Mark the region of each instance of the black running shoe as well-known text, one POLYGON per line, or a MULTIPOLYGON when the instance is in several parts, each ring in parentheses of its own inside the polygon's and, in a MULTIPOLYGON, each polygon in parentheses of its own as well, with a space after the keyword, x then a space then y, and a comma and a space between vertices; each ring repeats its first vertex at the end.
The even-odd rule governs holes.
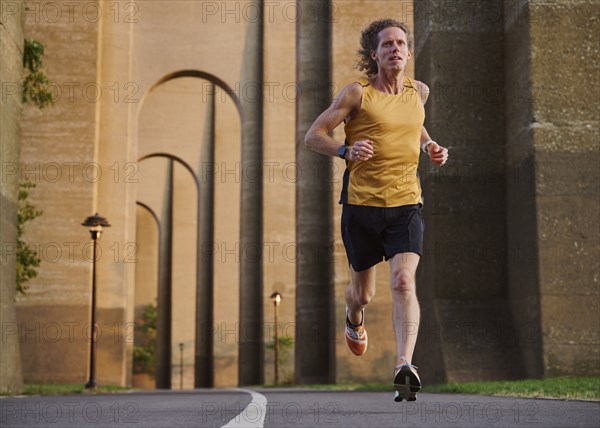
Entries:
POLYGON ((400 402, 404 399, 408 401, 416 401, 416 394, 421 390, 421 382, 417 372, 417 367, 411 364, 402 356, 395 369, 394 376, 394 388, 395 394, 394 401, 400 402))

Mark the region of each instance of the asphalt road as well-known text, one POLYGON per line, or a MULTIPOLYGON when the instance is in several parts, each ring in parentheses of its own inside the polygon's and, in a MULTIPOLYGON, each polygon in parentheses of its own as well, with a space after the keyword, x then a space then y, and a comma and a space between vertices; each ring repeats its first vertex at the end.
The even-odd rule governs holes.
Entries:
POLYGON ((600 402, 529 399, 442 394, 419 394, 416 402, 394 403, 392 392, 340 392, 288 389, 205 389, 190 391, 161 391, 90 395, 9 397, 0 398, 1 417, 0 427, 145 427, 219 427, 223 426, 266 427, 434 427, 600 427, 600 402))

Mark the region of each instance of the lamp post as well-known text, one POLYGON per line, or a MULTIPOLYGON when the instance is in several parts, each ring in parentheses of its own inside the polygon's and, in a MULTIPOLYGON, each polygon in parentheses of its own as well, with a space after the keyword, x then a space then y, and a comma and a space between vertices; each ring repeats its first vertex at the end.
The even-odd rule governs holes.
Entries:
POLYGON ((183 390, 183 359, 184 343, 179 343, 180 355, 180 390, 183 390))
POLYGON ((283 296, 279 292, 275 291, 270 297, 273 301, 274 305, 274 384, 277 385, 278 383, 278 356, 279 352, 278 333, 278 319, 279 305, 283 296))
POLYGON ((91 321, 92 329, 92 337, 90 343, 90 355, 89 378, 88 383, 84 386, 87 388, 93 388, 96 386, 95 373, 95 359, 97 334, 96 317, 96 254, 97 242, 100 238, 103 227, 110 227, 109 221, 97 213, 86 218, 82 225, 90 228, 90 232, 93 243, 93 260, 92 283, 91 321))

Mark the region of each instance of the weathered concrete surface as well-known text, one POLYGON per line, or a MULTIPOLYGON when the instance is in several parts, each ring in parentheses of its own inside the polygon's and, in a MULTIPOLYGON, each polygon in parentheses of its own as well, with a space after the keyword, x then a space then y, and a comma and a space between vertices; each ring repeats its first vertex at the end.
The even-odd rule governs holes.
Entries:
POLYGON ((334 341, 335 332, 329 327, 335 323, 333 277, 334 273, 331 249, 333 230, 332 207, 331 158, 311 151, 305 146, 304 137, 317 116, 328 107, 331 101, 329 92, 331 77, 331 1, 315 2, 311 0, 301 0, 298 4, 303 12, 297 27, 296 42, 298 59, 296 78, 297 83, 302 89, 302 96, 298 101, 296 109, 296 161, 300 170, 304 172, 299 178, 296 185, 296 236, 298 257, 296 263, 296 335, 295 358, 295 384, 334 383, 336 370, 334 341))
MULTIPOLYGON (((599 27, 596 17, 600 10, 597 3, 589 1, 532 2, 523 2, 506 26, 507 90, 507 111, 508 223, 509 250, 513 251, 514 257, 509 258, 509 288, 515 319, 520 325, 533 323, 538 326, 536 340, 523 348, 526 375, 533 377, 584 374, 598 374, 600 357, 600 338, 596 327, 600 321, 599 302, 599 282, 600 237, 597 225, 600 209, 598 198, 600 194, 599 179, 600 148, 598 144, 600 113, 597 96, 600 80, 596 71, 600 60, 597 39, 599 27)), ((506 2, 506 8, 516 10, 516 2, 506 2)))
POLYGON ((1 248, 0 277, 0 327, 2 331, 2 342, 0 350, 0 392, 19 393, 22 387, 22 381, 19 340, 17 330, 15 306, 17 227, 17 211, 19 184, 19 167, 21 140, 20 120, 21 110, 21 94, 20 90, 23 77, 23 21, 20 11, 24 6, 25 1, 16 1, 8 4, 2 4, 2 13, 0 19, 0 79, 2 86, 2 95, 0 115, 0 163, 1 169, 0 192, 0 242, 1 248))
POLYGON ((510 339, 513 330, 506 294, 506 198, 504 85, 504 25, 501 1, 460 3, 423 1, 415 4, 415 30, 420 50, 416 52, 416 77, 429 85, 431 92, 426 109, 428 115, 425 125, 433 138, 450 151, 448 165, 436 168, 425 157, 421 165, 426 224, 424 257, 418 275, 424 293, 421 300, 424 317, 421 333, 426 335, 418 342, 415 358, 426 381, 458 381, 462 380, 512 378, 521 376, 520 360, 513 361, 510 370, 501 363, 519 349, 510 339), (497 334, 501 330, 507 332, 509 336, 497 334))

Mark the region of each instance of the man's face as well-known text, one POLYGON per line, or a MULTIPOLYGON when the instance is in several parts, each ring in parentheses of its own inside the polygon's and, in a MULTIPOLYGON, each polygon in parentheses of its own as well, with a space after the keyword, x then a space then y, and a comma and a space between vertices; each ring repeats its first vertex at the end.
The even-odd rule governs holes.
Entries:
POLYGON ((408 43, 406 33, 401 29, 397 27, 387 27, 378 33, 378 44, 377 49, 371 52, 371 56, 377 63, 380 70, 384 69, 397 70, 404 70, 408 61, 411 57, 411 53, 408 47, 408 43))

